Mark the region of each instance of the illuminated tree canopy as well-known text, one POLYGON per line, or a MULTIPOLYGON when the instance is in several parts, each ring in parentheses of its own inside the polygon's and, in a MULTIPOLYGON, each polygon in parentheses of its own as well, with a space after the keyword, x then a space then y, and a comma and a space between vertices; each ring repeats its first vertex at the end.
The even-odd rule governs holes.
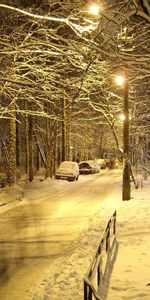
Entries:
MULTIPOLYGON (((137 144, 142 135, 149 142, 149 122, 150 118, 149 103, 150 92, 149 88, 150 68, 150 44, 149 40, 150 22, 150 6, 149 1, 116 1, 104 1, 97 14, 93 15, 89 10, 89 1, 71 1, 6 1, 2 0, 0 4, 1 23, 0 36, 0 60, 1 64, 0 77, 1 86, 0 107, 1 128, 8 128, 11 119, 16 119, 23 133, 25 129, 26 118, 33 117, 33 126, 39 136, 43 131, 49 147, 54 150, 53 138, 64 136, 65 155, 70 155, 70 145, 74 144, 75 151, 74 156, 88 156, 93 146, 92 157, 98 155, 100 144, 97 134, 103 138, 103 147, 108 149, 115 148, 122 149, 122 135, 121 131, 122 125, 118 119, 122 111, 122 91, 115 84, 114 79, 115 75, 124 70, 128 71, 130 92, 131 135, 134 140, 133 144, 137 144), (51 133, 49 137, 47 135, 49 130, 44 130, 49 126, 51 133), (64 134, 61 133, 63 123, 64 125, 64 134), (84 148, 82 141, 81 136, 84 136, 84 148), (136 127, 136 137, 134 133, 136 127)), ((43 149, 39 149, 41 155, 43 149)), ((44 150, 46 154, 49 150, 44 150)))

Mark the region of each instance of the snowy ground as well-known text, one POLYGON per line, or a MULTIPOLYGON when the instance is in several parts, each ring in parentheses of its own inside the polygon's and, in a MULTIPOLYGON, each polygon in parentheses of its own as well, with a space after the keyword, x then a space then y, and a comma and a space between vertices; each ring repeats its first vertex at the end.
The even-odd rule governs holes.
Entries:
MULTIPOLYGON (((117 234, 118 250, 116 260, 113 267, 113 272, 111 276, 110 281, 103 291, 102 300, 128 300, 132 299, 139 300, 150 300, 150 216, 150 194, 149 192, 150 180, 146 180, 143 187, 137 190, 132 187, 132 199, 129 201, 122 201, 120 192, 121 188, 121 182, 115 184, 111 195, 102 203, 100 211, 96 213, 95 217, 90 219, 88 227, 68 248, 65 254, 60 258, 55 260, 50 269, 42 275, 43 279, 36 288, 29 289, 26 299, 39 300, 57 300, 61 299, 66 300, 83 300, 83 278, 89 266, 95 252, 101 239, 101 236, 109 218, 116 209, 117 211, 117 234)), ((16 203, 14 198, 14 205, 16 203)))
POLYGON ((71 247, 65 257, 63 257, 55 262, 53 266, 53 275, 49 273, 45 274, 44 278, 36 293, 33 298, 33 300, 42 300, 46 299, 53 300, 63 299, 68 300, 83 300, 83 277, 86 272, 100 240, 100 232, 102 232, 102 227, 105 228, 109 216, 117 209, 117 238, 119 246, 116 260, 109 285, 109 289, 106 288, 103 292, 102 300, 126 300, 124 299, 146 300, 150 300, 150 202, 149 189, 150 181, 146 181, 142 190, 132 190, 133 198, 129 201, 121 201, 119 192, 120 186, 115 187, 114 193, 112 193, 111 201, 107 199, 93 220, 90 221, 89 227, 71 247))

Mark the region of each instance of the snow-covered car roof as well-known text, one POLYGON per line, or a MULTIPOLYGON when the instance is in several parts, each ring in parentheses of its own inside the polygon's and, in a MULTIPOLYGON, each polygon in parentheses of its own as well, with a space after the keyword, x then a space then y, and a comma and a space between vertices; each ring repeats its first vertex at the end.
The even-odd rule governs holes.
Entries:
POLYGON ((71 168, 75 166, 76 165, 77 166, 79 165, 75 162, 69 161, 65 161, 61 162, 61 163, 59 167, 60 168, 71 168))

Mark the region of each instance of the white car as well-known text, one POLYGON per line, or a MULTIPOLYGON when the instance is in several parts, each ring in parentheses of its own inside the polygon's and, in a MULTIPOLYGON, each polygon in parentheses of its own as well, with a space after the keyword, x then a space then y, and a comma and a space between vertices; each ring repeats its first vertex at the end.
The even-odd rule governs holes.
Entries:
POLYGON ((61 163, 59 167, 56 171, 55 178, 58 179, 65 179, 63 180, 73 181, 78 180, 79 174, 79 166, 77 162, 68 161, 65 161, 61 162, 61 163))
POLYGON ((96 171, 93 164, 89 161, 81 161, 79 164, 79 170, 80 174, 95 174, 96 172, 96 171))

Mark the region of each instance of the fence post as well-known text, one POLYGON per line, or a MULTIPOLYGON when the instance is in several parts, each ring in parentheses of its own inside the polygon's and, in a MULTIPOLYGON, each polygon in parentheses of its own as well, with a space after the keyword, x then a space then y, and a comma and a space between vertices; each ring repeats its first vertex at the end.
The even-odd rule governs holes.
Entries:
POLYGON ((100 285, 102 273, 101 271, 102 269, 102 258, 101 256, 98 266, 98 271, 97 269, 98 273, 97 276, 98 274, 97 278, 98 282, 97 282, 99 287, 99 285, 100 285))
POLYGON ((106 229, 106 251, 107 253, 110 247, 110 223, 109 221, 106 229))
POLYGON ((87 285, 84 279, 84 300, 88 300, 87 297, 87 285))
POLYGON ((117 234, 116 233, 116 210, 113 216, 114 218, 113 229, 113 235, 117 234))
POLYGON ((88 300, 92 300, 92 290, 90 286, 89 288, 89 295, 88 300))

